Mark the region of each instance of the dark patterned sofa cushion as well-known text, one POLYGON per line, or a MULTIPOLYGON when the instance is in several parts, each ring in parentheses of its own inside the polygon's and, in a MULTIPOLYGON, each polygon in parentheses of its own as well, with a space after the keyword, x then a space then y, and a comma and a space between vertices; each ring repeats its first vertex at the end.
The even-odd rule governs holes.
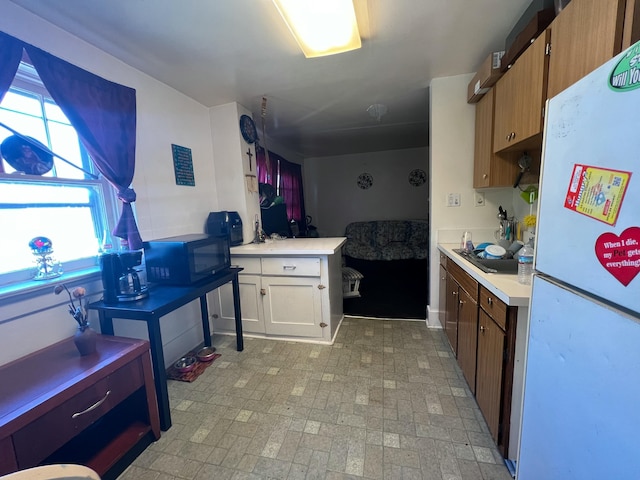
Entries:
POLYGON ((347 225, 345 232, 346 240, 343 252, 346 256, 364 260, 393 260, 424 259, 428 258, 428 220, 382 220, 380 221, 354 222, 347 225))

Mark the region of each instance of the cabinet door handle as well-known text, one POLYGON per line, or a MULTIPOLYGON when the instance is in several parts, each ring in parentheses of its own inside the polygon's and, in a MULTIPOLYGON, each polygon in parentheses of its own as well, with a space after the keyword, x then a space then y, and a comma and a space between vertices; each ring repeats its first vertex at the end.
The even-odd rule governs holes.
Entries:
POLYGON ((457 291, 453 291, 452 294, 453 296, 457 296, 458 294, 458 292, 457 291))
POLYGON ((262 296, 266 295, 266 290, 263 288, 260 289, 260 293, 262 296))
POLYGON ((480 327, 480 331, 484 334, 484 333, 486 329, 482 324, 480 327))
POLYGON ((492 305, 493 301, 491 297, 488 297, 487 300, 488 305, 492 305))
POLYGON ((284 265, 283 268, 283 270, 295 270, 296 268, 296 266, 294 265, 284 265))
POLYGON ((90 412, 95 409, 97 408, 104 403, 112 391, 108 390, 103 398, 86 409, 80 412, 73 413, 71 418, 74 419, 80 416, 90 412))
POLYGON ((465 304, 466 303, 462 300, 459 300, 459 303, 461 306, 465 304))

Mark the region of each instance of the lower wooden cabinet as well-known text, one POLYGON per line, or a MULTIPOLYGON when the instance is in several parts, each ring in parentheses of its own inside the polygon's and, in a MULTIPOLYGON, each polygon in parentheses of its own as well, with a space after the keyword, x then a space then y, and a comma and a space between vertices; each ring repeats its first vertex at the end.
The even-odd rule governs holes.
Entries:
POLYGON ((448 271, 446 275, 445 321, 444 328, 451 347, 455 355, 457 355, 458 323, 458 295, 459 285, 448 271))
POLYGON ((478 334, 478 310, 476 300, 469 295, 466 291, 460 289, 458 297, 458 342, 457 355, 458 363, 460 367, 472 393, 476 392, 476 353, 478 334))
POLYGON ((498 442, 499 438, 500 413, 502 390, 502 385, 505 337, 505 332, 481 309, 479 313, 479 332, 477 336, 477 380, 475 394, 477 402, 483 414, 494 441, 498 442))
POLYGON ((439 321, 443 328, 447 327, 446 326, 446 308, 443 307, 446 305, 447 291, 447 281, 446 260, 446 256, 441 254, 440 258, 439 273, 439 321))
POLYGON ((453 261, 441 262, 440 278, 446 278, 444 329, 463 375, 487 423, 491 434, 502 455, 507 459, 510 431, 511 405, 513 379, 517 307, 509 307, 473 278, 453 261))

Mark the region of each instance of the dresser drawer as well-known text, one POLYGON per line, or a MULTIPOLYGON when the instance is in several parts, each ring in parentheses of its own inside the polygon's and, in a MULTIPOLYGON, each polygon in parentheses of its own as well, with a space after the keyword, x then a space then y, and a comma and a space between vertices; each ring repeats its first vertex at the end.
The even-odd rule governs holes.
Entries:
POLYGON ((260 258, 256 257, 231 257, 231 265, 236 266, 243 268, 244 270, 240 272, 240 275, 247 274, 261 274, 261 263, 260 258))
POLYGON ((480 286, 480 307, 504 330, 506 330, 507 309, 507 305, 498 298, 483 286, 480 286))
POLYGON ((122 367, 84 390, 16 432, 13 436, 13 440, 19 468, 27 468, 37 465, 46 458, 125 399, 135 391, 144 385, 141 361, 138 359, 122 367))
POLYGON ((301 276, 320 277, 320 259, 311 257, 307 258, 291 257, 276 257, 274 258, 262 258, 262 275, 268 275, 291 276, 301 276))

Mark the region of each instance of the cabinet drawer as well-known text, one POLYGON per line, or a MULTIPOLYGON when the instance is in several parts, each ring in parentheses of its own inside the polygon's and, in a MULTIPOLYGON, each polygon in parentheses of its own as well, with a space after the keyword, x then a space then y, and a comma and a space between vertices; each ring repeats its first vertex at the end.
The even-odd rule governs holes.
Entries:
POLYGON ((480 286, 480 304, 482 309, 504 330, 506 330, 507 305, 490 292, 484 286, 480 286))
POLYGON ((240 272, 240 275, 247 274, 261 274, 261 262, 259 257, 232 257, 231 260, 232 265, 234 265, 243 268, 244 270, 240 272))
POLYGON ((303 276, 320 277, 320 258, 298 258, 294 257, 288 258, 275 258, 262 258, 262 275, 269 275, 294 276, 303 276))
POLYGON ((448 262, 447 271, 452 275, 455 280, 470 296, 475 302, 478 298, 478 282, 474 279, 468 274, 459 266, 455 262, 451 261, 452 262, 448 262))
POLYGON ((19 468, 27 468, 37 465, 43 460, 104 415, 144 384, 141 362, 137 359, 95 383, 15 433, 13 439, 19 468))

